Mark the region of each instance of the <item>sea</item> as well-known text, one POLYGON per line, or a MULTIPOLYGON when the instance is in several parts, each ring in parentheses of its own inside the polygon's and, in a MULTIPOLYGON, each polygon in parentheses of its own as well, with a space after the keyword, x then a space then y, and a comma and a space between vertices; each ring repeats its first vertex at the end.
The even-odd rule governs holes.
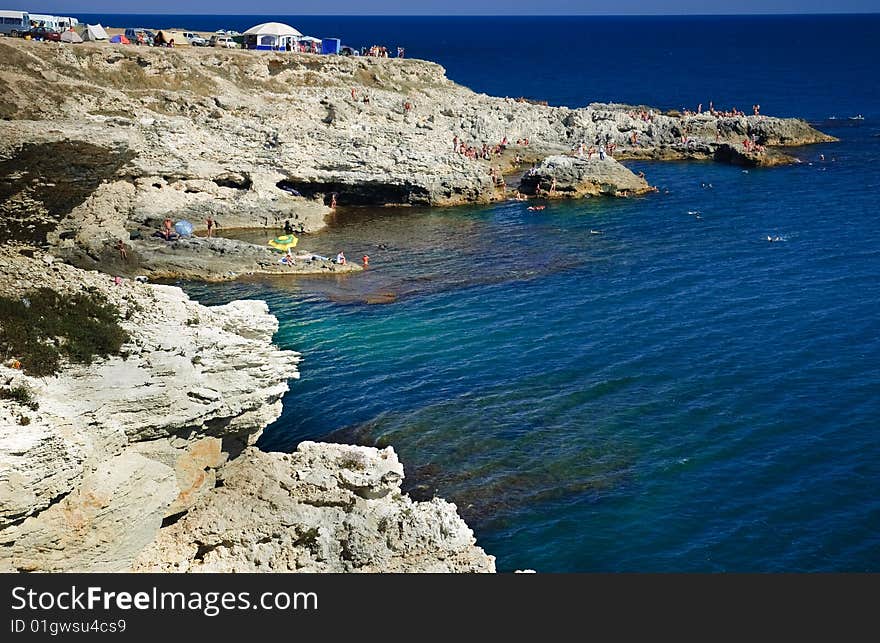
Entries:
POLYGON ((406 490, 418 499, 440 496, 454 502, 500 570, 534 569, 540 572, 880 572, 880 173, 880 16, 644 17, 360 17, 103 15, 83 18, 111 25, 243 30, 256 23, 278 19, 316 37, 338 37, 355 48, 377 44, 443 65, 452 79, 481 92, 577 107, 601 100, 693 110, 698 104, 804 118, 841 141, 792 150, 802 162, 788 167, 750 170, 706 162, 628 162, 661 191, 639 199, 554 202, 538 213, 517 202, 447 209, 340 209, 330 228, 300 242, 320 254, 370 255, 370 268, 358 276, 254 279, 226 284, 179 284, 206 305, 242 298, 264 298, 280 322, 276 343, 302 353, 301 380, 292 382, 281 418, 264 432, 261 448, 290 451, 302 440, 325 440, 394 447, 406 467, 406 490))

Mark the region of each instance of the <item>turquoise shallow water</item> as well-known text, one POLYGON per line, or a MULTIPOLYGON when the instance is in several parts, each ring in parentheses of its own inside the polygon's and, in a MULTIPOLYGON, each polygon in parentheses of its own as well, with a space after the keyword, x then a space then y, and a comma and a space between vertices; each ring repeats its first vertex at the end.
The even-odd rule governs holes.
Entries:
POLYGON ((530 567, 545 571, 656 570, 876 570, 880 545, 880 504, 876 492, 880 466, 880 391, 877 221, 872 205, 879 181, 841 191, 856 171, 854 158, 878 162, 880 146, 859 128, 845 157, 821 164, 754 172, 709 164, 636 164, 669 193, 632 200, 553 204, 536 216, 519 203, 450 210, 349 211, 330 229, 307 242, 318 253, 345 249, 349 257, 371 254, 370 271, 355 277, 257 281, 211 286, 188 285, 188 290, 207 304, 240 297, 264 297, 281 320, 277 343, 303 352, 302 377, 285 400, 285 413, 260 442, 265 448, 291 449, 304 438, 394 445, 406 465, 414 495, 438 494, 455 501, 502 569, 530 567), (363 302, 391 295, 397 300, 380 306, 363 302), (768 244, 767 234, 785 240, 768 244))
MULTIPOLYGON (((292 384, 282 418, 265 432, 261 447, 288 450, 305 438, 394 445, 406 467, 408 488, 417 498, 436 494, 454 501, 503 571, 524 567, 547 571, 880 571, 880 260, 877 194, 880 189, 880 112, 871 86, 836 84, 839 114, 864 112, 865 121, 829 120, 817 124, 843 141, 796 151, 805 162, 794 167, 752 171, 706 163, 634 163, 662 192, 639 199, 554 203, 537 215, 518 203, 446 210, 342 210, 332 228, 301 243, 320 253, 370 254, 372 267, 363 275, 301 279, 267 279, 219 285, 183 284, 194 297, 211 304, 244 297, 265 299, 282 323, 276 343, 303 352, 302 379, 292 384)), ((829 111, 806 100, 804 113, 829 111)), ((780 102, 794 81, 789 81, 774 99, 780 102)))

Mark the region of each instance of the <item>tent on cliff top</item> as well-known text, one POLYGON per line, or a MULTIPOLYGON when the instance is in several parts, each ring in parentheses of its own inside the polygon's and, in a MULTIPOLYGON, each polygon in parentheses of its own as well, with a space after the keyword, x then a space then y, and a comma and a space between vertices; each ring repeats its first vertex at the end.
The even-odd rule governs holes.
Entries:
POLYGON ((291 26, 283 23, 273 22, 257 24, 244 32, 244 44, 247 49, 268 50, 284 50, 289 42, 292 46, 303 34, 291 26))
POLYGON ((86 25, 82 35, 83 41, 105 41, 109 40, 108 34, 100 24, 95 25, 86 25))
POLYGON ((68 30, 61 34, 61 42, 70 43, 83 43, 83 38, 79 34, 72 30, 68 30))

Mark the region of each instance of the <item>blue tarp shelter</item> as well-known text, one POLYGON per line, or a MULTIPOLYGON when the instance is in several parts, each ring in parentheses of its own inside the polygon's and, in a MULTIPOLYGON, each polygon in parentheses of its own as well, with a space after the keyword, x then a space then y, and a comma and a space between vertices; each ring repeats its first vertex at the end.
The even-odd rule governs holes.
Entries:
POLYGON ((321 42, 321 53, 326 55, 327 54, 340 54, 341 42, 339 38, 324 38, 321 42))

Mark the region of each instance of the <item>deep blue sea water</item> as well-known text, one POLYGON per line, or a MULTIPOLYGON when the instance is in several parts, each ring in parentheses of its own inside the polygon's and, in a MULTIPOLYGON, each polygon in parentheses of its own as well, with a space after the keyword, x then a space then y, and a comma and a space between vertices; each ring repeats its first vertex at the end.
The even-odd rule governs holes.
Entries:
MULTIPOLYGON (((444 64, 452 78, 481 91, 575 106, 608 99, 670 107, 709 102, 746 109, 757 101, 765 114, 802 115, 842 141, 797 150, 800 166, 752 171, 709 163, 630 163, 664 191, 644 198, 554 203, 537 215, 518 202, 454 209, 342 210, 332 228, 300 242, 320 253, 370 254, 370 270, 355 277, 253 280, 223 285, 183 284, 193 296, 208 304, 244 297, 265 299, 282 323, 276 342, 303 353, 302 376, 285 399, 285 413, 260 442, 267 449, 292 449, 302 439, 334 439, 393 445, 402 458, 415 496, 437 494, 455 502, 501 570, 578 571, 880 571, 880 215, 876 206, 880 183, 880 16, 760 18, 283 18, 307 33, 342 36, 349 45, 384 43, 444 64)), ((245 28, 263 18, 175 17, 173 23, 198 29, 245 28)), ((169 19, 101 17, 104 24, 164 24, 169 19)))

